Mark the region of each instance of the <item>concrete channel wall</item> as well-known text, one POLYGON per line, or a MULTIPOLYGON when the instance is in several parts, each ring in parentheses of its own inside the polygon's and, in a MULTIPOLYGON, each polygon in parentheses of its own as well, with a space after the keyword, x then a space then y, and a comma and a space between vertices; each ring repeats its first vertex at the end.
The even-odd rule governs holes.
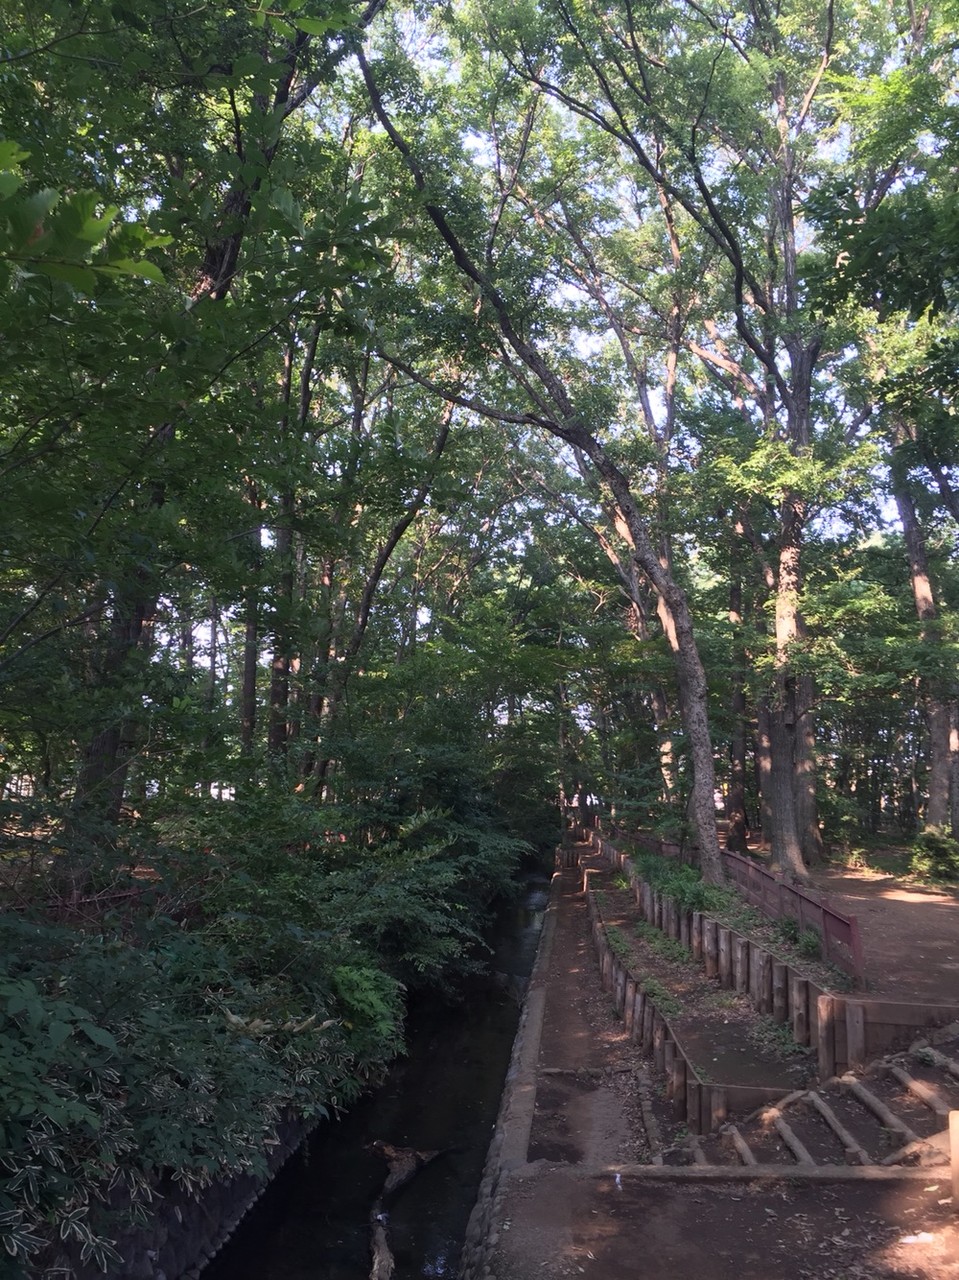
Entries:
MULTIPOLYGON (((293 1155, 315 1125, 291 1119, 278 1125, 277 1145, 272 1149, 267 1176, 259 1180, 248 1174, 215 1182, 197 1197, 171 1181, 156 1187, 154 1202, 146 1207, 149 1219, 142 1227, 133 1227, 115 1244, 124 1261, 109 1268, 107 1280, 193 1280, 232 1235, 242 1218, 260 1197, 284 1163, 293 1155)), ((46 1262, 46 1272, 74 1273, 76 1280, 104 1280, 104 1273, 92 1262, 82 1263, 79 1246, 59 1245, 46 1262)), ((111 1203, 120 1210, 125 1206, 116 1194, 111 1203)))
MULTIPOLYGON (((799 973, 788 961, 706 914, 684 910, 640 878, 631 858, 593 830, 583 833, 587 841, 610 865, 621 869, 626 876, 645 920, 687 947, 703 965, 706 975, 716 977, 721 985, 747 995, 758 1010, 781 1023, 789 1022, 794 1040, 817 1051, 819 1078, 824 1080, 865 1063, 909 1041, 924 1028, 947 1025, 959 1018, 959 1004, 932 1004, 883 1001, 829 991, 799 973)), ((591 912, 599 912, 590 895, 591 912)), ((607 940, 596 945, 609 949, 607 940)), ((626 984, 617 974, 615 982, 626 984)))
MULTIPOLYGON (((557 873, 553 878, 550 895, 531 976, 523 1004, 501 1102, 475 1205, 468 1222, 457 1280, 495 1280, 490 1260, 499 1238, 494 1225, 506 1217, 502 1182, 505 1175, 526 1163, 535 1107, 536 1073, 545 1007, 547 974, 555 928, 556 899, 559 888, 559 877, 557 873)), ((567 846, 557 850, 557 867, 578 865, 576 857, 567 846)))

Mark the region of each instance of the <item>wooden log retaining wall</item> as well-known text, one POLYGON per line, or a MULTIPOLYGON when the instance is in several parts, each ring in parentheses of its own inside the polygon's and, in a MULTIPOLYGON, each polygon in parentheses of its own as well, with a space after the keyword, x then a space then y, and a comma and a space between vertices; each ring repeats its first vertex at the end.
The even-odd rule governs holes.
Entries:
POLYGON ((666 1097, 672 1104, 675 1116, 694 1133, 707 1133, 720 1126, 732 1115, 743 1115, 784 1095, 782 1089, 724 1084, 702 1080, 669 1021, 656 1007, 654 1001, 643 989, 641 980, 629 971, 623 961, 612 949, 595 895, 588 891, 587 877, 587 892, 594 944, 598 955, 603 988, 611 994, 614 1007, 623 1018, 628 1034, 651 1056, 658 1071, 666 1076, 666 1097))
MULTIPOLYGON (((802 975, 779 956, 701 912, 685 912, 640 878, 630 858, 595 831, 587 833, 592 847, 627 876, 644 919, 689 947, 694 957, 702 961, 707 976, 718 978, 721 985, 747 994, 756 1008, 780 1023, 789 1022, 794 1040, 817 1051, 819 1079, 823 1081, 909 1042, 921 1029, 959 1021, 959 1004, 935 1004, 873 1000, 827 991, 802 975)), ((584 875, 584 890, 589 877, 584 875)))

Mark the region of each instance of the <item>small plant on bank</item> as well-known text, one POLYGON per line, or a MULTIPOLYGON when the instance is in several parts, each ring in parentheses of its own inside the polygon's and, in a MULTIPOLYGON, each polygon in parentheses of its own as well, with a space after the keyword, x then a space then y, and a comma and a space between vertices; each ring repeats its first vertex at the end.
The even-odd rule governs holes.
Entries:
POLYGON ((799 956, 809 960, 818 960, 822 958, 822 941, 818 933, 810 928, 801 929, 798 921, 791 917, 783 917, 777 922, 775 927, 781 938, 793 948, 799 956))
POLYGON ((665 936, 659 929, 645 921, 640 920, 635 926, 635 932, 638 938, 647 946, 665 959, 675 963, 693 965, 694 962, 687 948, 679 941, 665 936))
POLYGON ((631 948, 628 940, 621 930, 616 926, 608 926, 606 932, 609 945, 614 954, 621 960, 626 961, 630 956, 631 952, 631 948))
POLYGON ((959 880, 959 842, 940 829, 931 829, 920 834, 913 843, 909 867, 910 873, 924 880, 946 882, 959 880))
POLYGON ((731 891, 706 884, 697 869, 662 856, 646 853, 633 858, 633 863, 640 877, 658 891, 675 901, 680 909, 717 914, 728 908, 735 896, 731 891))
POLYGON ((767 1015, 760 1015, 746 1033, 746 1038, 758 1049, 782 1060, 794 1059, 798 1056, 809 1058, 814 1050, 798 1044, 794 1038, 789 1023, 779 1023, 767 1015))
POLYGON ((742 996, 735 992, 719 988, 703 997, 703 1002, 718 1010, 731 1010, 737 1008, 743 1000, 742 996))
POLYGON ((652 1001, 661 1015, 666 1016, 677 1016, 681 1011, 681 1004, 663 984, 654 977, 644 977, 640 982, 640 986, 645 995, 652 1001))

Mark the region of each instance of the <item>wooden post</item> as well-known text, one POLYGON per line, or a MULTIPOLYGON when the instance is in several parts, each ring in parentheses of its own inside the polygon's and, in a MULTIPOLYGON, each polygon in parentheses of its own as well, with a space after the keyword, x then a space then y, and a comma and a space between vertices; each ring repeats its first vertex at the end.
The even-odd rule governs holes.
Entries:
POLYGON ((687 1074, 686 1093, 686 1120, 687 1126, 692 1133, 700 1133, 702 1128, 701 1121, 701 1086, 699 1080, 687 1074))
POLYGON ((685 909, 680 912, 679 923, 679 938, 684 947, 688 950, 691 948, 691 913, 685 909))
POLYGON ((729 988, 732 984, 733 969, 732 952, 732 940, 730 930, 720 925, 717 930, 719 961, 718 967, 720 985, 729 988))
POLYGON ((674 1063, 677 1056, 675 1043, 667 1033, 664 1038, 663 1053, 663 1068, 666 1079, 666 1099, 671 1100, 673 1096, 673 1087, 674 1083, 673 1072, 674 1063))
POLYGON ((791 984, 790 1001, 793 1037, 799 1045, 807 1046, 810 1042, 809 1027, 808 982, 804 979, 793 976, 791 984))
POLYGON ((747 939, 739 936, 733 938, 732 946, 733 954, 733 981, 736 992, 741 994, 746 993, 749 986, 749 943, 747 939))
POLYGON ((789 973, 788 966, 775 960, 772 964, 772 1017, 778 1023, 785 1023, 789 1016, 789 973))
POLYGON ((614 1007, 617 1013, 623 1015, 625 1003, 626 969, 621 960, 617 959, 615 962, 614 973, 614 1007))
POLYGON ((847 1047, 847 1068, 864 1065, 866 1060, 865 1007, 861 1001, 846 1000, 845 1005, 846 1035, 847 1047))
POLYGON ((950 1156, 953 1208, 959 1214, 959 1110, 951 1110, 949 1116, 950 1156))
POLYGON ((635 1043, 642 1045, 643 1035, 643 1022, 646 1003, 645 993, 637 986, 634 1001, 634 1013, 632 1029, 632 1038, 635 1043))
POLYGON ((662 1018, 657 1012, 653 1019, 653 1059, 656 1070, 663 1073, 665 1064, 665 1041, 666 1029, 662 1018))
POLYGON ((716 978, 719 972, 718 955, 718 926, 716 920, 706 919, 703 923, 703 956, 706 977, 716 978))
POLYGON ((722 1086, 713 1085, 710 1090, 710 1132, 718 1129, 726 1122, 728 1115, 728 1097, 727 1090, 722 1086))
POLYGON ((652 1051, 653 1039, 654 1009, 651 1001, 646 999, 643 1020, 643 1050, 648 1053, 652 1051))
POLYGON ((625 1029, 628 1035, 632 1036, 635 1012, 636 980, 630 975, 626 981, 625 986, 623 1014, 625 1029))
POLYGON ((698 960, 702 959, 703 953, 703 914, 700 912, 693 912, 691 918, 691 930, 690 945, 693 957, 698 960))
POLYGON ((818 997, 817 1004, 818 1034, 818 1060, 820 1081, 826 1081, 836 1074, 835 1021, 837 1000, 833 997, 823 994, 818 997))
POLYGON ((672 1088, 671 1093, 674 1115, 680 1120, 684 1119, 687 1107, 686 1098, 687 1064, 683 1054, 677 1051, 674 1056, 672 1067, 672 1088))

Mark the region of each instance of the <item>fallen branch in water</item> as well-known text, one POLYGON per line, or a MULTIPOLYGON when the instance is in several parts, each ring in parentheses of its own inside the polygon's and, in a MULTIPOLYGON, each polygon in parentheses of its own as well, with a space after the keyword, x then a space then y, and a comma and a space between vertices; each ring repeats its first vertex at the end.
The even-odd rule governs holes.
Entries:
POLYGON ((371 1144, 370 1149, 387 1160, 388 1172, 381 1192, 372 1206, 369 1219, 370 1229, 370 1247, 372 1262, 369 1280, 392 1280, 395 1264, 388 1233, 389 1215, 388 1207, 401 1189, 426 1165, 442 1153, 437 1150, 424 1152, 409 1148, 399 1148, 378 1140, 371 1144))

